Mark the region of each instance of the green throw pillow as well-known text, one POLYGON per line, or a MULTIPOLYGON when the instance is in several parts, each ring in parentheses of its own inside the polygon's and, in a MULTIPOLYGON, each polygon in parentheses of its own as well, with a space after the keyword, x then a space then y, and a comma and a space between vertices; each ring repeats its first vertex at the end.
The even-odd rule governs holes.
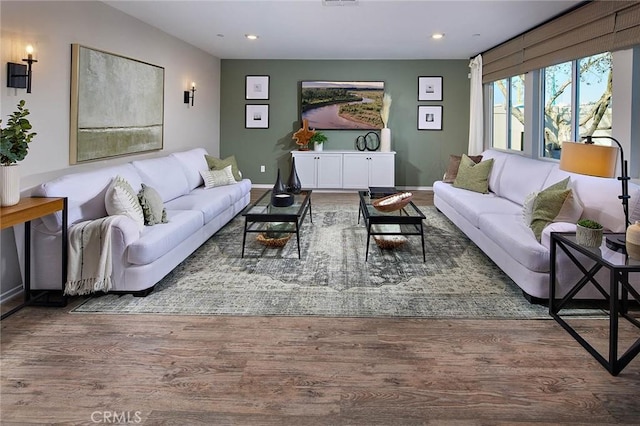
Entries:
POLYGON ((138 194, 138 198, 143 211, 145 224, 150 226, 161 223, 168 223, 167 216, 161 197, 157 191, 151 187, 148 186, 143 183, 141 189, 138 194))
POLYGON ((539 193, 534 202, 532 214, 531 228, 537 240, 540 241, 542 232, 544 228, 555 220, 563 206, 565 201, 572 191, 572 189, 558 189, 564 181, 564 188, 568 184, 568 179, 565 180, 553 185, 539 193))
POLYGON ((224 168, 230 165, 232 166, 232 170, 233 176, 236 181, 242 181, 242 175, 238 168, 235 156, 230 156, 222 160, 205 154, 206 161, 210 170, 224 170, 224 168))
POLYGON ((492 169, 494 159, 482 161, 476 164, 473 160, 463 153, 453 186, 459 188, 482 193, 488 193, 488 179, 492 169))

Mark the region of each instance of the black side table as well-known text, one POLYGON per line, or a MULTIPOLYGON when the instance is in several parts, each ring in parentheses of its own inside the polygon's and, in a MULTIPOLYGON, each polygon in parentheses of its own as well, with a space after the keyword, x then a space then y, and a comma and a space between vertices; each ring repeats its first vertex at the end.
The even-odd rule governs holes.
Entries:
POLYGON ((630 259, 623 255, 613 256, 609 259, 603 257, 603 250, 608 250, 604 245, 599 248, 586 248, 577 243, 575 233, 566 233, 552 232, 551 236, 550 255, 550 287, 549 314, 566 330, 597 360, 614 376, 618 375, 640 351, 640 337, 618 359, 618 327, 620 318, 624 318, 640 330, 640 321, 628 314, 629 294, 640 303, 640 293, 629 284, 629 273, 640 272, 640 261, 630 259), (592 283, 609 304, 609 350, 608 359, 603 356, 570 326, 558 313, 562 310, 587 283, 592 283), (560 300, 555 300, 556 286, 556 261, 558 248, 563 251, 584 275, 568 292, 565 297, 560 300), (609 284, 602 286, 595 278, 595 274, 603 268, 607 268, 609 272, 609 284), (580 253, 595 263, 590 267, 584 264, 576 257, 576 253, 580 253))

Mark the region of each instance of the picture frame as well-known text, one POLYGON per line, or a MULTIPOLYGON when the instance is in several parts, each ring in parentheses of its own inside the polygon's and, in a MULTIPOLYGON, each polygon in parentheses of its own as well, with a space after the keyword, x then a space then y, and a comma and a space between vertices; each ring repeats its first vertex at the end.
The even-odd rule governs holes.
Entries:
POLYGON ((69 162, 75 164, 163 149, 164 94, 164 68, 138 60, 91 48, 78 44, 71 44, 72 57, 69 162))
POLYGON ((417 126, 418 130, 442 130, 442 120, 443 106, 418 106, 418 124, 417 126))
POLYGON ((258 76, 246 75, 246 89, 245 100, 269 100, 269 81, 270 77, 268 75, 264 76, 258 76))
POLYGON ((418 101, 443 101, 443 77, 439 76, 419 76, 418 79, 418 101))
POLYGON ((250 129, 269 129, 269 104, 253 105, 249 105, 248 103, 245 107, 245 128, 250 129))

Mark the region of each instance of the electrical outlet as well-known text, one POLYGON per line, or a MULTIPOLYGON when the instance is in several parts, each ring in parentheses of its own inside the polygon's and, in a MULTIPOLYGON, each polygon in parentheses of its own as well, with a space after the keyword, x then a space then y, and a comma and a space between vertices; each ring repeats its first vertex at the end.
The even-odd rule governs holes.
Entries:
POLYGON ((260 168, 260 172, 263 173, 266 171, 265 165, 261 165, 260 168))

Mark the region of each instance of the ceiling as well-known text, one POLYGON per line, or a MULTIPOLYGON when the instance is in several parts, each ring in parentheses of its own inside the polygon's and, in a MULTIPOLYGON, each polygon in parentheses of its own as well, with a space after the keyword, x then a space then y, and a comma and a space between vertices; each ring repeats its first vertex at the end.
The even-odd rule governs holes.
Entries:
POLYGON ((469 58, 513 37, 579 4, 582 0, 501 0, 497 1, 413 0, 185 0, 141 1, 113 0, 105 3, 222 59, 464 59, 469 58), (441 40, 432 40, 431 35, 436 32, 445 34, 441 40), (255 34, 260 37, 253 41, 246 39, 245 34, 255 34))

